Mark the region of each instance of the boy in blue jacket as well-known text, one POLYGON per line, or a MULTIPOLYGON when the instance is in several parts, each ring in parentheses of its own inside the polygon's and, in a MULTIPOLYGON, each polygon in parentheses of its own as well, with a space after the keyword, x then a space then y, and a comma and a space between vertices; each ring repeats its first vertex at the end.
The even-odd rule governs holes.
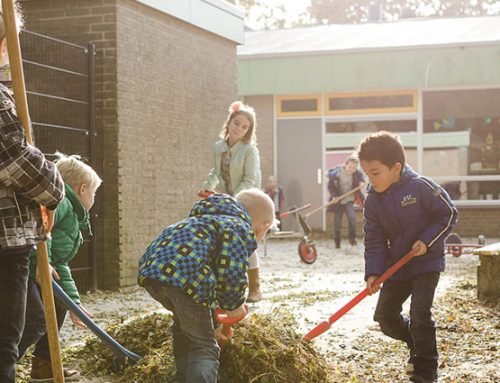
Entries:
POLYGON ((257 240, 261 240, 274 221, 274 205, 269 196, 257 189, 247 189, 238 193, 234 198, 228 195, 215 194, 196 203, 187 218, 166 228, 149 246, 139 262, 138 283, 145 288, 152 297, 173 313, 173 349, 176 365, 176 382, 216 382, 219 365, 218 359, 220 350, 216 338, 226 339, 220 332, 220 327, 214 331, 212 316, 212 309, 218 304, 230 317, 240 317, 245 315, 245 290, 248 284, 246 275, 248 264, 248 258, 257 248, 257 240))
POLYGON ((365 257, 365 278, 368 290, 372 294, 380 288, 373 285, 374 280, 393 264, 414 248, 419 247, 416 257, 383 284, 375 311, 374 320, 379 322, 382 332, 388 336, 406 343, 410 351, 410 358, 407 367, 407 372, 411 373, 410 381, 416 383, 429 383, 437 381, 438 355, 436 340, 436 330, 431 311, 435 290, 441 273, 445 269, 444 240, 457 222, 457 209, 444 189, 431 180, 418 174, 405 163, 405 155, 403 147, 398 138, 390 133, 381 131, 368 136, 361 143, 358 148, 360 163, 370 182, 364 207, 365 257), (411 294, 410 318, 402 315, 402 306, 411 294))

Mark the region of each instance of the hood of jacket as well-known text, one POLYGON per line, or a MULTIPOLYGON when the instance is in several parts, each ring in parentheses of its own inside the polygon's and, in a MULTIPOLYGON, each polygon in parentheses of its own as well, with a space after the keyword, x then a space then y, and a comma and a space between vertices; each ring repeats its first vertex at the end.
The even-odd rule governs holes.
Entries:
POLYGON ((242 219, 251 224, 251 219, 245 207, 229 195, 221 194, 215 194, 196 203, 191 210, 188 217, 207 215, 223 215, 237 217, 242 219))

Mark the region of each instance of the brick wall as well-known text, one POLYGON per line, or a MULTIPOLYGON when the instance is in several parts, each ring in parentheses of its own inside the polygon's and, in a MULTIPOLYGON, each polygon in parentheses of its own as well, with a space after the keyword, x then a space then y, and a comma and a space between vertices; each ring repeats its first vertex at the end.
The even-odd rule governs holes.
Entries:
POLYGON ((211 148, 227 115, 227 107, 236 97, 236 47, 234 43, 131 0, 26 0, 22 2, 28 29, 81 44, 93 42, 96 46, 96 122, 98 149, 98 170, 104 181, 98 193, 99 218, 97 222, 98 248, 98 280, 100 288, 114 288, 135 283, 138 259, 146 246, 163 228, 186 215, 196 198, 196 194, 211 166, 211 148))
POLYGON ((465 207, 459 208, 459 214, 458 223, 454 231, 463 237, 476 237, 479 235, 483 235, 487 238, 500 238, 500 203, 499 206, 495 208, 490 207, 488 208, 467 208, 465 207))
POLYGON ((119 162, 118 175, 119 181, 120 271, 122 284, 135 283, 137 260, 151 240, 166 226, 186 216, 212 164, 211 148, 227 116, 227 108, 236 97, 236 48, 234 43, 132 1, 119 1, 117 11, 118 103, 117 107, 119 128, 118 152, 119 162))

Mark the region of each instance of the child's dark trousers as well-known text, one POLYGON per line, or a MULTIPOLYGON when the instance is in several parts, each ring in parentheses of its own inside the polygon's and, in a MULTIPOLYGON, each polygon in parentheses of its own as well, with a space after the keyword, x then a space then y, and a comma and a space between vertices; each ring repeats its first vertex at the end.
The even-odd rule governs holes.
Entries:
POLYGON ((153 298, 174 314, 172 327, 173 341, 173 351, 176 364, 176 381, 183 383, 216 383, 218 374, 220 349, 214 335, 214 328, 211 309, 196 303, 182 289, 168 286, 152 280, 147 280, 144 287, 153 298))
MULTIPOLYGON (((47 336, 43 302, 41 295, 41 289, 34 280, 29 279, 28 284, 28 288, 26 310, 26 319, 25 326, 19 346, 19 359, 23 356, 26 351, 31 345, 36 344, 33 355, 45 360, 50 361, 50 350, 47 336)), ((68 311, 66 307, 55 298, 55 307, 58 330, 60 331, 64 323, 68 311)))
POLYGON ((23 331, 25 316, 27 284, 29 269, 29 254, 32 248, 27 248, 23 250, 9 251, 10 250, 0 251, 0 382, 5 383, 15 383, 15 367, 18 356, 18 348, 17 346, 23 331))
POLYGON ((414 364, 414 374, 430 380, 437 380, 438 354, 436 340, 436 329, 431 312, 435 292, 440 276, 440 272, 432 272, 415 276, 411 281, 386 281, 382 286, 376 309, 374 318, 380 325, 382 332, 392 338, 403 341, 408 345, 414 364), (409 318, 401 314, 403 304, 411 294, 410 314, 409 318))

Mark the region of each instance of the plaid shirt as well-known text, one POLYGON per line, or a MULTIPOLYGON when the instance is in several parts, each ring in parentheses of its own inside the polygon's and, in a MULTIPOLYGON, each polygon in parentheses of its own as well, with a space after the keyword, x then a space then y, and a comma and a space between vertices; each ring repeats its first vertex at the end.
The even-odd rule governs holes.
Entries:
POLYGON ((27 143, 23 127, 17 118, 12 93, 8 88, 0 83, 0 250, 8 248, 16 248, 35 245, 38 241, 45 239, 39 204, 54 210, 64 195, 64 183, 57 169, 53 163, 45 159, 44 155, 35 147, 27 143))

